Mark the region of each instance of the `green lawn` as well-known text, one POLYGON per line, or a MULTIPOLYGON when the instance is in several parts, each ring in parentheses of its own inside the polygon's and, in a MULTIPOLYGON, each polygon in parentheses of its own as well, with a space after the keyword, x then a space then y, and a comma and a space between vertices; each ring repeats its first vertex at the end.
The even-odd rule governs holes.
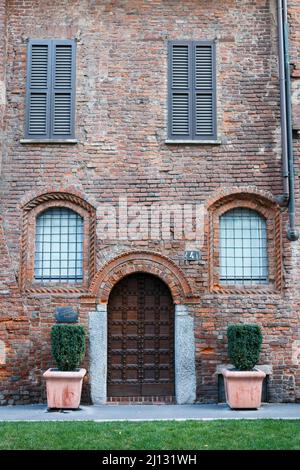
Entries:
POLYGON ((117 422, 105 423, 83 422, 10 422, 0 423, 0 450, 21 449, 53 449, 119 450, 132 449, 153 450, 180 450, 251 449, 264 449, 275 450, 300 449, 300 420, 295 421, 273 420, 232 420, 222 421, 199 422, 194 421, 178 422, 173 421, 163 422, 117 422))

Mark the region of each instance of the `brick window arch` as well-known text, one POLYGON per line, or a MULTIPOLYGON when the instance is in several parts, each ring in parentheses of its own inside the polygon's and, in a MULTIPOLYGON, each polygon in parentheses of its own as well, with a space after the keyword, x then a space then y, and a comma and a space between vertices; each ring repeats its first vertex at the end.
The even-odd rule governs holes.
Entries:
POLYGON ((209 287, 211 291, 227 293, 268 292, 282 289, 281 230, 281 220, 280 213, 275 204, 257 195, 235 194, 214 202, 209 210, 209 287))
POLYGON ((25 205, 23 211, 22 249, 21 260, 20 283, 21 289, 29 292, 40 293, 49 292, 53 293, 72 292, 82 293, 87 291, 90 283, 95 273, 95 232, 96 216, 95 209, 89 204, 78 196, 71 194, 58 192, 45 194, 36 198, 25 205))

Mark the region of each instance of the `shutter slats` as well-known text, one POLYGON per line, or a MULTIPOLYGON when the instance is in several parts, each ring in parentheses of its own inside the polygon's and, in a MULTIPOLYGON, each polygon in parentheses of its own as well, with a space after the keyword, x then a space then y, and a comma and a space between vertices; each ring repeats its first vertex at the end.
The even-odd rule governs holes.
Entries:
POLYGON ((71 130, 70 128, 71 124, 71 94, 56 94, 54 98, 54 118, 53 133, 56 135, 69 135, 71 130))
POLYGON ((73 84, 72 80, 73 60, 73 48, 72 44, 55 44, 54 59, 55 63, 55 67, 53 89, 54 98, 53 103, 52 130, 54 136, 68 136, 71 134, 72 116, 72 88, 73 84), (64 89, 64 93, 58 93, 58 90, 61 90, 64 89))
POLYGON ((210 137, 214 134, 214 123, 213 90, 213 66, 212 45, 195 45, 195 89, 203 91, 204 94, 196 93, 195 98, 195 136, 210 137))
POLYGON ((30 85, 31 88, 47 88, 48 84, 48 45, 32 45, 31 56, 31 62, 30 85))
POLYGON ((172 105, 172 134, 179 136, 189 135, 189 94, 173 94, 172 105))
POLYGON ((212 50, 211 46, 196 46, 195 57, 195 85, 197 89, 212 89, 213 83, 212 55, 212 50))
POLYGON ((55 50, 55 71, 54 88, 72 88, 72 45, 56 45, 55 50))
POLYGON ((213 132, 213 116, 212 95, 196 95, 196 134, 200 136, 210 136, 213 132))
POLYGON ((49 85, 49 48, 48 44, 32 44, 30 54, 31 61, 29 65, 29 84, 28 95, 29 93, 28 102, 28 120, 27 127, 29 136, 46 136, 47 132, 47 93, 49 85))
POLYGON ((182 88, 187 89, 189 86, 189 53, 188 46, 175 45, 173 46, 172 63, 173 70, 172 73, 172 84, 173 88, 178 88, 178 89, 182 88))
POLYGON ((30 99, 29 124, 29 133, 33 135, 45 135, 47 128, 47 93, 39 94, 31 94, 30 99))
POLYGON ((28 48, 27 114, 26 129, 27 138, 61 139, 71 138, 74 136, 75 61, 75 41, 67 40, 30 40, 28 48))
POLYGON ((216 129, 215 88, 214 43, 210 42, 185 41, 179 42, 169 42, 169 64, 170 68, 169 73, 169 135, 171 139, 184 140, 203 140, 216 138, 216 129))
POLYGON ((194 63, 195 71, 195 89, 202 91, 195 94, 195 135, 199 138, 211 138, 214 134, 214 113, 213 90, 213 54, 212 45, 202 45, 196 44, 195 49, 195 65, 194 63))
POLYGON ((190 67, 189 69, 190 52, 189 45, 185 44, 173 44, 171 47, 171 85, 172 89, 171 108, 171 134, 176 137, 186 138, 190 133, 190 67))

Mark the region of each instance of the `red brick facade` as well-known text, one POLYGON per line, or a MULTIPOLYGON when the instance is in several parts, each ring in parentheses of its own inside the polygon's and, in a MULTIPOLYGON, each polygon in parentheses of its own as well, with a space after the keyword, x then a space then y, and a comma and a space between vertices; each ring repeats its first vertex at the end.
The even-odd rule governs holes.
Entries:
MULTIPOLYGON (((89 313, 98 302, 107 302, 112 286, 125 275, 137 271, 145 271, 161 277, 169 287, 175 303, 187 304, 194 317, 197 373, 197 401, 216 402, 218 392, 215 372, 218 365, 228 362, 226 351, 226 329, 228 324, 237 322, 260 323, 264 336, 261 363, 272 365, 269 387, 270 401, 300 401, 300 370, 297 361, 297 346, 300 340, 299 318, 300 306, 300 259, 299 242, 289 242, 286 237, 287 209, 276 204, 276 197, 282 194, 280 118, 276 15, 276 2, 272 0, 161 1, 139 0, 71 0, 67 2, 27 0, 0 0, 0 141, 1 145, 0 318, 0 340, 4 342, 5 357, 0 364, 0 404, 43 402, 46 394, 41 374, 52 365, 49 342, 55 307, 69 305, 79 310, 79 321, 87 326, 89 313), (26 51, 28 38, 64 38, 77 40, 76 121, 76 144, 23 144, 26 85, 26 51), (167 40, 217 40, 217 68, 218 144, 166 144, 167 132, 167 40), (218 214, 232 207, 250 207, 263 214, 267 219, 270 283, 264 288, 220 289, 217 277, 218 214), (43 286, 33 284, 33 242, 36 215, 45 208, 57 205, 74 208, 86 219, 84 255, 85 282, 79 287, 43 286), (127 196, 130 204, 202 204, 208 209, 203 247, 187 240, 102 240, 97 227, 101 221, 101 204, 117 205, 120 196, 127 196), (184 251, 188 249, 201 249, 200 261, 184 261, 184 251)), ((289 7, 294 112, 300 87, 299 37, 300 1, 293 1, 289 7)), ((299 191, 300 139, 295 131, 294 138, 296 177, 297 223, 300 216, 299 191)), ((89 398, 89 374, 85 380, 85 400, 89 398)), ((84 365, 89 369, 88 353, 84 365)))

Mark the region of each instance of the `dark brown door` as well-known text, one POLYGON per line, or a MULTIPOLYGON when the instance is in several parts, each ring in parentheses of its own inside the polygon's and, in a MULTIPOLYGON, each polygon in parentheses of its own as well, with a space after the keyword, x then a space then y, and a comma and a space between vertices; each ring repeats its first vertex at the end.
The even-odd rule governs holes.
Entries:
POLYGON ((108 397, 149 396, 167 396, 174 395, 174 307, 169 288, 158 278, 149 274, 137 273, 128 276, 121 280, 113 289, 110 296, 108 306, 108 397))

